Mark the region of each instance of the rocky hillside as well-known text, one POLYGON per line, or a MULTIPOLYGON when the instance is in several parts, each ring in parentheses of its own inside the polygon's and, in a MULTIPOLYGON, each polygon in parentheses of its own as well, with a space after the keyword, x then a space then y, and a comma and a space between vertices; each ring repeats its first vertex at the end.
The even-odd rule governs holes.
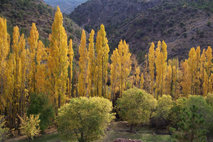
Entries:
POLYGON ((149 46, 152 41, 156 42, 159 40, 164 40, 168 43, 169 57, 175 57, 184 58, 187 56, 188 52, 191 47, 200 45, 202 49, 205 48, 209 45, 213 46, 213 39, 212 41, 213 33, 213 2, 210 0, 197 1, 199 0, 91 0, 77 7, 71 14, 70 17, 81 26, 83 26, 88 32, 92 28, 96 29, 101 23, 105 24, 107 30, 111 48, 115 48, 117 45, 120 39, 126 39, 130 45, 130 48, 132 52, 138 55, 140 61, 143 61, 144 55, 148 50, 149 46))
MULTIPOLYGON (((1 17, 5 17, 7 20, 9 33, 12 34, 13 26, 17 25, 20 29, 21 33, 25 33, 26 37, 27 35, 28 37, 32 22, 36 23, 37 27, 39 31, 40 37, 47 45, 47 40, 51 31, 51 26, 53 22, 54 14, 55 13, 54 9, 46 4, 45 4, 43 0, 1 0, 0 3, 0 15, 1 17)), ((64 17, 64 24, 68 33, 69 38, 75 39, 74 40, 76 44, 79 40, 81 34, 81 30, 70 18, 64 17)))
POLYGON ((54 7, 59 6, 60 6, 61 9, 63 13, 69 14, 78 6, 83 3, 87 1, 88 0, 44 0, 46 3, 54 7))

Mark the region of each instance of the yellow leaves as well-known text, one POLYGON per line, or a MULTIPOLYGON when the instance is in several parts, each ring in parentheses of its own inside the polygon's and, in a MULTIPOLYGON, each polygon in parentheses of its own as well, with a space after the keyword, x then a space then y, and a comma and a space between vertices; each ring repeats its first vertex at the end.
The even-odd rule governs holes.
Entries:
POLYGON ((137 87, 140 81, 140 67, 136 67, 135 74, 135 81, 137 87))
POLYGON ((70 39, 69 46, 68 54, 69 56, 69 69, 70 67, 68 82, 68 96, 71 96, 72 86, 73 71, 73 63, 74 53, 72 45, 72 39, 70 39))
POLYGON ((0 17, 0 61, 6 60, 5 59, 7 56, 9 52, 10 48, 10 42, 7 42, 10 40, 8 35, 9 35, 7 31, 7 23, 6 19, 0 17))
POLYGON ((94 30, 91 30, 90 36, 89 38, 89 42, 88 57, 88 92, 89 96, 94 96, 94 84, 95 78, 94 80, 95 76, 95 57, 94 42, 94 34, 95 34, 94 30))
POLYGON ((166 91, 164 90, 165 82, 166 73, 167 65, 167 46, 165 42, 158 41, 157 47, 155 53, 155 58, 156 74, 156 88, 155 92, 158 93, 154 95, 156 96, 161 95, 162 97, 162 94, 166 91))
POLYGON ((32 23, 32 25, 30 33, 30 37, 28 38, 28 42, 30 46, 30 59, 29 63, 30 61, 29 70, 29 76, 30 88, 30 92, 35 92, 36 88, 35 90, 35 85, 36 81, 35 78, 36 68, 35 61, 37 57, 35 56, 39 56, 41 55, 36 55, 36 53, 38 46, 39 42, 38 44, 39 35, 38 31, 36 27, 35 23, 32 23))
POLYGON ((84 30, 82 30, 81 43, 80 41, 79 52, 79 56, 80 54, 79 61, 79 67, 80 71, 79 69, 78 85, 78 91, 80 96, 86 96, 86 92, 87 76, 87 63, 88 65, 87 59, 87 55, 86 40, 86 34, 84 30))
POLYGON ((212 48, 209 46, 205 53, 206 53, 207 64, 206 62, 206 65, 207 73, 210 77, 210 74, 212 66, 212 48))
POLYGON ((25 115, 24 115, 23 119, 22 117, 18 116, 21 121, 21 124, 19 129, 20 129, 22 134, 26 135, 29 139, 34 139, 32 138, 40 133, 40 129, 39 125, 40 121, 39 119, 39 115, 30 115, 30 117, 29 117, 25 115))
POLYGON ((208 92, 208 82, 209 84, 208 76, 206 71, 204 71, 204 75, 203 86, 203 95, 206 96, 208 92))
POLYGON ((107 81, 108 71, 107 73, 108 68, 109 48, 104 25, 102 24, 100 27, 100 29, 97 34, 96 45, 96 54, 97 54, 96 58, 96 62, 97 70, 96 69, 97 78, 95 79, 97 82, 97 90, 98 96, 109 96, 106 94, 107 86, 107 81))
POLYGON ((48 90, 55 100, 57 100, 58 107, 59 107, 66 101, 62 98, 65 98, 65 94, 67 89, 68 66, 69 65, 68 58, 67 53, 68 55, 67 36, 64 26, 63 28, 63 17, 59 7, 57 7, 57 9, 52 27, 52 32, 49 38, 50 42, 49 48, 47 66, 48 64, 48 75, 49 81, 48 79, 49 86, 48 90))
POLYGON ((140 89, 143 89, 144 85, 144 76, 142 72, 141 74, 140 85, 140 89))
POLYGON ((37 63, 35 73, 35 89, 37 93, 45 93, 46 91, 47 81, 46 77, 47 78, 46 64, 42 63, 46 60, 47 60, 47 53, 45 47, 42 42, 43 41, 39 41, 38 43, 37 54, 36 61, 37 63))
POLYGON ((111 86, 113 94, 115 94, 117 90, 115 89, 118 87, 119 87, 120 95, 122 95, 122 93, 126 88, 127 80, 129 75, 131 71, 131 53, 129 51, 129 47, 127 43, 126 45, 126 41, 123 41, 121 40, 118 46, 113 52, 112 56, 111 57, 112 64, 111 65, 111 86))
POLYGON ((149 60, 149 73, 151 78, 150 87, 151 85, 150 89, 151 87, 151 93, 153 93, 154 85, 154 75, 155 67, 154 69, 155 57, 155 48, 154 50, 155 46, 153 42, 152 42, 150 47, 149 50, 148 58, 149 60))

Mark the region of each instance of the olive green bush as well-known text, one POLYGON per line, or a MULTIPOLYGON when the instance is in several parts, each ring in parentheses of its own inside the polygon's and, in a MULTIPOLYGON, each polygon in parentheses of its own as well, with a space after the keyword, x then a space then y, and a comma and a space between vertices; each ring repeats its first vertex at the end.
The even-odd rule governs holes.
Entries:
POLYGON ((122 97, 118 99, 117 104, 118 113, 120 117, 128 122, 130 126, 130 129, 132 132, 133 126, 140 124, 144 124, 149 122, 151 114, 156 107, 157 103, 156 99, 150 94, 147 93, 143 90, 136 88, 131 88, 133 89, 129 89, 123 93, 122 97))
POLYGON ((79 97, 81 98, 75 98, 71 99, 70 103, 65 105, 61 108, 60 107, 57 119, 58 129, 59 134, 62 138, 62 139, 71 141, 88 142, 93 141, 99 139, 103 134, 104 136, 104 131, 115 115, 111 113, 112 109, 112 104, 108 99, 97 97, 89 98, 83 97, 79 97))

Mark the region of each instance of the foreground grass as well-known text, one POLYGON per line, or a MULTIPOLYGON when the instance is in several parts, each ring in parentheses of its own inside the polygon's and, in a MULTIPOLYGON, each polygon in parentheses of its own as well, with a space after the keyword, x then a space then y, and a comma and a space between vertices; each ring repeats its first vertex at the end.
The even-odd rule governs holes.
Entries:
POLYGON ((160 135, 154 134, 154 130, 144 127, 140 128, 139 127, 135 133, 131 133, 129 132, 129 128, 126 122, 112 122, 112 123, 109 130, 106 135, 102 140, 96 141, 99 142, 114 142, 112 141, 118 138, 134 139, 141 140, 144 142, 170 142, 171 140, 171 136, 169 135, 160 135))
MULTIPOLYGON (((135 133, 131 133, 127 130, 129 130, 127 123, 123 122, 112 122, 111 126, 109 128, 106 133, 106 136, 99 140, 95 142, 114 142, 112 141, 118 138, 134 139, 141 140, 144 142, 171 142, 171 138, 170 135, 160 135, 154 134, 154 132, 152 129, 143 127, 138 129, 135 133)), ((34 139, 32 142, 65 142, 60 139, 57 133, 53 133, 53 134, 44 135, 40 137, 34 139)), ((21 142, 27 142, 27 140, 21 140, 23 141, 18 141, 21 142)))

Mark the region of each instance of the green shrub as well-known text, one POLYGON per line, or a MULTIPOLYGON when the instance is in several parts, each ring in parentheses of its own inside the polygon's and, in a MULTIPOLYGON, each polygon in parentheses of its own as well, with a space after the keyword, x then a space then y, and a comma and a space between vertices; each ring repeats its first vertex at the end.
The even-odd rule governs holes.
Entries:
POLYGON ((33 114, 38 114, 40 115, 39 120, 40 118, 40 127, 41 131, 44 131, 51 123, 54 118, 55 115, 53 106, 51 105, 47 95, 41 94, 32 94, 30 97, 30 105, 28 109, 28 115, 33 114))
POLYGON ((118 99, 117 103, 117 107, 119 112, 119 116, 124 120, 128 121, 128 122, 130 125, 130 130, 132 131, 134 125, 148 123, 150 119, 152 113, 156 106, 157 102, 153 96, 147 93, 143 90, 141 90, 137 88, 133 88, 124 92, 121 98, 118 99))
POLYGON ((166 95, 164 95, 158 99, 158 104, 156 110, 156 116, 160 118, 165 119, 165 120, 169 118, 168 117, 170 112, 170 110, 173 106, 173 101, 171 97, 172 96, 166 95))
POLYGON ((99 139, 104 133, 104 131, 113 118, 113 114, 111 113, 112 109, 112 103, 107 99, 102 98, 98 97, 89 98, 83 97, 79 97, 81 98, 75 98, 71 99, 70 103, 65 105, 60 109, 59 108, 59 113, 57 118, 58 130, 59 134, 63 139, 68 140, 83 142, 92 141, 99 139))
POLYGON ((209 93, 206 98, 207 103, 211 106, 213 107, 213 94, 209 93))
POLYGON ((178 99, 176 103, 172 109, 171 108, 172 112, 170 115, 171 117, 171 121, 173 121, 173 128, 171 128, 173 135, 174 138, 179 141, 206 141, 206 137, 207 131, 211 128, 210 124, 212 123, 212 110, 208 104, 207 103, 204 97, 200 96, 189 96, 189 98, 184 98, 178 99))
POLYGON ((173 101, 171 96, 169 95, 164 95, 158 99, 158 102, 154 116, 151 120, 151 123, 153 127, 160 128, 160 129, 167 128, 167 126, 168 126, 170 122, 169 120, 170 116, 169 116, 171 109, 173 106, 173 101))
POLYGON ((5 124, 6 122, 4 116, 1 116, 0 114, 0 141, 2 141, 6 139, 9 129, 7 128, 6 128, 5 124))
POLYGON ((40 133, 40 129, 39 125, 40 121, 39 119, 39 115, 30 115, 28 118, 26 115, 22 117, 19 116, 20 121, 21 119, 20 129, 22 134, 27 136, 29 141, 39 134, 40 133))

